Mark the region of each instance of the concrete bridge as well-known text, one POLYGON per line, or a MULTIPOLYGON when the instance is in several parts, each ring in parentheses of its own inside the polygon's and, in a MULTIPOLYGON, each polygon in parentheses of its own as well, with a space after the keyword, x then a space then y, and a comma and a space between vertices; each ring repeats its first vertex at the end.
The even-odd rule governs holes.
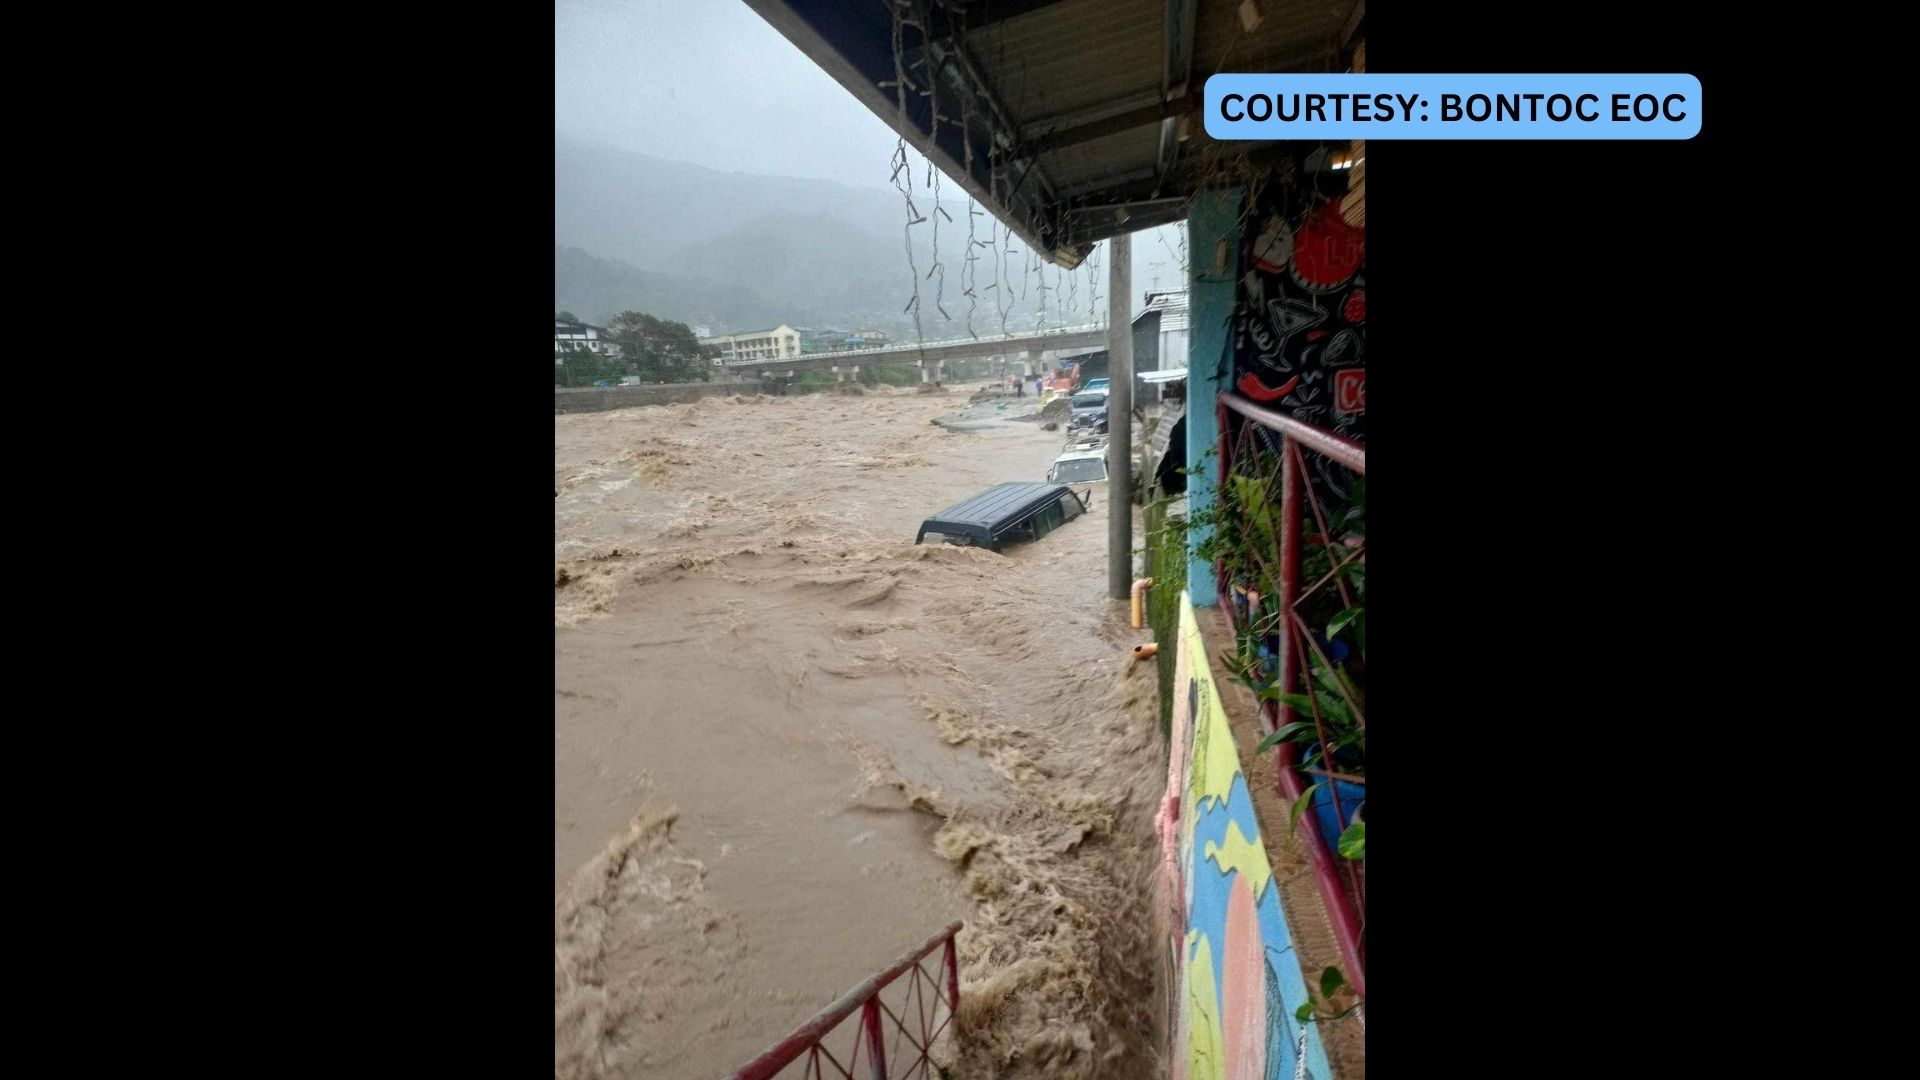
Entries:
POLYGON ((1098 349, 1108 345, 1108 328, 1104 325, 1086 325, 1005 336, 969 338, 891 345, 886 347, 807 354, 795 357, 725 363, 722 367, 734 376, 756 375, 762 378, 788 377, 799 371, 831 369, 843 382, 859 372, 860 366, 913 361, 920 363, 922 383, 942 383, 947 360, 978 357, 1003 358, 1010 364, 1018 361, 1021 374, 1029 378, 1046 368, 1048 361, 1064 351, 1098 349))

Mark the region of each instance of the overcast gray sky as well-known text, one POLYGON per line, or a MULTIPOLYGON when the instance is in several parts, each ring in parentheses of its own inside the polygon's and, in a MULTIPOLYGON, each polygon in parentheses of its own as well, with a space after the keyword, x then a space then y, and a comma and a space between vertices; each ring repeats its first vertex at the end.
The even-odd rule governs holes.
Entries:
MULTIPOLYGON (((887 189, 897 138, 893 131, 740 0, 555 0, 555 126, 559 131, 648 155, 736 172, 833 180, 857 187, 887 189)), ((1146 290, 1183 286, 1185 273, 1178 265, 1179 229, 1168 227, 1135 234, 1134 278, 1136 310, 1146 290)))
POLYGON ((737 172, 829 179, 859 187, 887 189, 896 134, 740 0, 557 0, 555 7, 555 123, 558 130, 646 154, 737 172))

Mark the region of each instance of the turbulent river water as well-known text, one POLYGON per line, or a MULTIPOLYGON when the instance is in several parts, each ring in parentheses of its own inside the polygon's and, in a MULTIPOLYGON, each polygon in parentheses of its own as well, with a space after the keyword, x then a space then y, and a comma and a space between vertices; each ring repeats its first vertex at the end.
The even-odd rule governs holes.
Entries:
POLYGON ((1107 600, 1105 493, 1096 489, 1094 512, 1008 553, 912 544, 926 515, 1001 480, 1042 480, 1063 436, 1020 421, 936 427, 968 399, 960 390, 720 399, 555 418, 555 1044, 557 1077, 715 1078, 736 1068, 906 948, 959 919, 962 1011, 951 1076, 1132 1078, 1153 1075, 1161 1021, 1154 980, 1163 961, 1153 935, 1154 801, 1164 783, 1150 663, 1128 671, 1125 604, 1107 600))

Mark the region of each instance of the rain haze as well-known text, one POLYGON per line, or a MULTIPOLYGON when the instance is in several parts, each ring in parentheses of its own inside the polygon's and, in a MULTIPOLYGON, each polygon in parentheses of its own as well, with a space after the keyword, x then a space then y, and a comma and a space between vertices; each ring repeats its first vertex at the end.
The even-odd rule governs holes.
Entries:
MULTIPOLYGON (((995 239, 998 263, 975 263, 973 297, 962 298, 966 229, 944 222, 937 242, 926 223, 907 231, 904 198, 892 185, 896 133, 738 0, 560 0, 555 7, 556 307, 600 323, 631 307, 718 333, 778 325, 874 326, 900 340, 932 340, 1106 321, 1105 244, 1075 272, 1044 265, 989 217, 973 218, 978 238, 995 239), (925 283, 920 326, 901 310, 911 302, 916 277, 925 283)), ((1135 234, 1132 309, 1137 313, 1147 292, 1186 287, 1184 228, 1176 225, 1135 234)), ((909 146, 916 202, 937 202, 954 223, 966 223, 967 197, 949 177, 931 178, 944 190, 932 192, 925 160, 909 146)))

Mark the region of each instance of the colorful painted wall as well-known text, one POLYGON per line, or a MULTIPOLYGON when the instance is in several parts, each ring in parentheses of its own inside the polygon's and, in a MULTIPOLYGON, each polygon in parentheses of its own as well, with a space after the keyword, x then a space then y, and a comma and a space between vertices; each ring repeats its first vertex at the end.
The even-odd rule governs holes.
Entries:
MULTIPOLYGON (((1367 309, 1365 229, 1351 225, 1342 213, 1342 202, 1276 184, 1265 189, 1252 206, 1252 219, 1244 235, 1235 324, 1234 390, 1257 403, 1360 442, 1367 438, 1365 398, 1367 309)), ((1322 499, 1338 505, 1351 491, 1353 475, 1324 457, 1310 454, 1306 457, 1322 499)), ((1278 451, 1277 441, 1264 431, 1259 434, 1267 451, 1278 451)))
POLYGON ((1167 791, 1159 822, 1163 861, 1160 884, 1167 911, 1172 967, 1172 1076, 1177 1080, 1332 1080, 1318 1030, 1295 1022, 1294 1011, 1308 999, 1233 737, 1209 667, 1192 604, 1181 594, 1167 791))

